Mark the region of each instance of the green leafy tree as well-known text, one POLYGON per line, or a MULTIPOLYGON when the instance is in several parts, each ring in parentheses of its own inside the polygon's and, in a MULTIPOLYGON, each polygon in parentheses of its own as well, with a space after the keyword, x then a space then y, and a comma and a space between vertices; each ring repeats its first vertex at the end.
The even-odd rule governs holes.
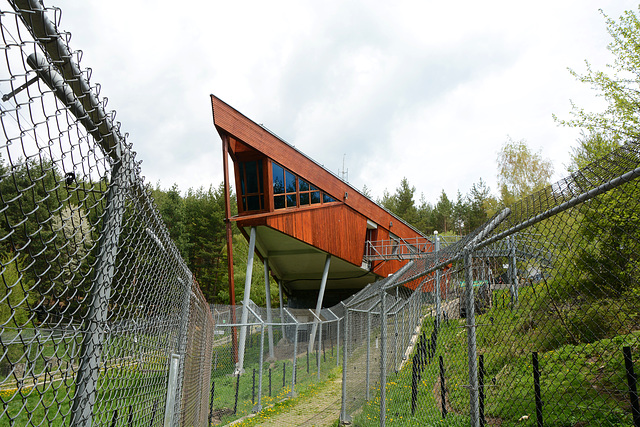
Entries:
POLYGON ((584 131, 578 141, 578 145, 572 148, 571 157, 571 162, 568 168, 568 172, 574 172, 609 154, 620 145, 616 140, 607 138, 600 133, 585 134, 584 131))
POLYGON ((153 197, 160 212, 171 237, 181 255, 186 258, 188 253, 189 243, 189 236, 186 229, 185 220, 185 202, 181 195, 177 184, 174 184, 169 190, 165 191, 161 190, 158 183, 152 193, 153 197))
POLYGON ((203 187, 196 190, 188 190, 184 200, 185 208, 185 218, 186 230, 189 237, 188 254, 188 263, 206 298, 212 302, 218 302, 217 294, 227 281, 226 246, 226 230, 224 222, 224 189, 222 184, 216 189, 209 187, 206 191, 203 187))
POLYGON ((498 155, 497 161, 498 165, 498 182, 500 186, 501 197, 503 205, 509 205, 518 200, 548 185, 553 174, 553 166, 550 160, 543 158, 540 152, 535 152, 531 151, 524 140, 515 141, 509 137, 502 147, 498 155))
POLYGON ((601 11, 606 21, 607 30, 612 39, 608 46, 608 50, 614 55, 613 63, 607 66, 611 73, 594 70, 588 60, 586 64, 586 73, 582 74, 570 68, 571 74, 597 91, 599 96, 605 99, 608 105, 603 112, 589 112, 576 105, 572 101, 572 119, 566 120, 560 120, 554 114, 554 119, 563 125, 584 128, 591 134, 601 134, 605 139, 617 142, 621 140, 636 139, 640 138, 640 114, 638 114, 640 103, 640 32, 640 21, 634 11, 626 11, 617 21, 609 17, 601 11))

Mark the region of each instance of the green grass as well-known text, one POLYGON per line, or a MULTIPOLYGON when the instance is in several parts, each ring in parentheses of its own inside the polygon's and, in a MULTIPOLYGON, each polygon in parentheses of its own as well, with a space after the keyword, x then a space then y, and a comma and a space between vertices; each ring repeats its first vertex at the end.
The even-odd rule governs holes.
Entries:
MULTIPOLYGON (((244 362, 245 373, 241 375, 238 390, 237 412, 233 415, 237 376, 232 375, 236 365, 233 360, 233 354, 230 343, 215 348, 213 352, 218 354, 212 373, 212 381, 215 381, 215 390, 213 402, 214 411, 217 415, 215 425, 228 423, 252 413, 257 402, 259 379, 259 360, 260 352, 259 341, 260 334, 248 336, 244 362), (255 390, 254 392, 253 373, 255 368, 255 390)), ((317 375, 318 366, 315 351, 309 355, 309 369, 307 373, 307 342, 299 342, 298 347, 298 353, 306 352, 297 358, 296 363, 297 376, 294 388, 295 393, 294 397, 303 396, 335 374, 337 363, 337 347, 332 348, 327 339, 324 352, 320 352, 320 380, 317 375)), ((293 360, 290 358, 263 363, 262 404, 263 408, 271 406, 290 396, 293 364, 293 360), (269 395, 269 371, 271 367, 271 395, 269 395), (284 366, 284 387, 283 384, 283 364, 284 366)), ((268 355, 267 337, 265 333, 264 360, 268 355)), ((273 341, 277 343, 281 335, 276 333, 273 341)))
MULTIPOLYGON (((5 370, 3 376, 4 384, 0 391, 0 417, 3 425, 68 425, 75 392, 75 378, 81 345, 79 337, 43 337, 30 345, 12 344, 7 347, 6 366, 18 363, 25 365, 24 383, 16 383, 14 376, 5 370), (45 362, 48 358, 54 360, 54 365, 46 367, 45 362), (72 354, 77 358, 72 361, 72 354)), ((103 360, 109 361, 100 371, 93 421, 95 425, 111 425, 115 416, 118 420, 116 425, 125 426, 130 412, 136 422, 150 422, 154 412, 156 420, 163 418, 166 397, 167 371, 167 360, 154 347, 159 337, 138 333, 136 345, 131 342, 132 337, 117 337, 106 340, 103 360), (142 354, 139 358, 124 357, 133 354, 142 354)))
MULTIPOLYGON (((637 355, 640 350, 640 331, 584 342, 571 342, 580 332, 580 328, 589 328, 589 319, 585 319, 584 326, 575 321, 569 326, 575 329, 569 333, 549 314, 545 317, 540 317, 542 288, 522 288, 520 309, 512 311, 506 304, 494 305, 492 309, 476 317, 478 336, 478 354, 484 355, 486 375, 485 382, 485 415, 490 425, 498 423, 502 426, 535 426, 536 419, 531 351, 538 351, 541 374, 541 390, 545 425, 562 426, 627 426, 633 424, 628 402, 626 376, 622 352, 622 346, 631 346, 633 354, 637 355)), ((387 375, 386 423, 390 425, 407 426, 421 425, 448 426, 469 425, 469 406, 467 341, 464 319, 455 319, 443 324, 439 332, 437 356, 423 369, 419 383, 416 413, 411 415, 412 365, 411 359, 397 375, 392 373, 387 375), (438 356, 443 356, 447 391, 448 413, 444 420, 441 413, 438 356)), ((354 418, 354 426, 377 426, 380 422, 380 400, 379 393, 354 418)), ((433 328, 433 319, 429 317, 423 322, 422 329, 429 336, 433 328)), ((584 341, 590 335, 583 333, 584 341)))
MULTIPOLYGON (((334 367, 328 374, 324 381, 317 383, 311 383, 301 389, 301 391, 295 397, 284 400, 278 401, 267 407, 265 407, 261 413, 256 414, 256 416, 247 418, 235 426, 239 427, 252 427, 272 417, 276 417, 282 414, 287 413, 300 403, 312 398, 317 395, 322 393, 328 386, 330 381, 334 381, 341 373, 341 368, 334 367)), ((334 425, 338 427, 339 421, 337 419, 334 425)))

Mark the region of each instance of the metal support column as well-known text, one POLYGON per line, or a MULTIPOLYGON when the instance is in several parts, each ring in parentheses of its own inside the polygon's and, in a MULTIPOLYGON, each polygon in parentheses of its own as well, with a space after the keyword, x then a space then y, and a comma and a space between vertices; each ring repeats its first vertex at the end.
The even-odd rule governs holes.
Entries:
POLYGON ((241 318, 241 328, 238 351, 238 360, 236 368, 235 375, 241 375, 244 371, 243 367, 246 342, 248 315, 248 307, 250 299, 252 272, 254 256, 256 235, 256 231, 255 227, 251 227, 249 246, 245 282, 242 313, 241 318))
MULTIPOLYGON (((318 298, 315 312, 317 317, 319 317, 322 306, 329 270, 331 258, 331 254, 327 254, 325 260, 318 298)), ((313 322, 311 334, 309 339, 308 352, 311 353, 313 349, 316 332, 317 332, 318 320, 313 322)))
POLYGON ((277 282, 278 282, 279 290, 279 295, 280 317, 280 321, 282 325, 282 338, 286 339, 285 328, 284 314, 283 299, 283 291, 282 280, 278 279, 277 282))

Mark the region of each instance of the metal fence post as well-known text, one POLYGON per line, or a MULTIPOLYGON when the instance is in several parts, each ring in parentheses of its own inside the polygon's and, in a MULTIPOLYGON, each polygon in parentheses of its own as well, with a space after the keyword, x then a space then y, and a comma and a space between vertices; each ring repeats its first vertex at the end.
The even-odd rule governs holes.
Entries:
POLYGON ((124 210, 124 174, 122 162, 117 162, 112 169, 112 181, 107 194, 107 207, 104 219, 104 226, 99 241, 99 252, 95 277, 93 281, 91 292, 91 305, 85 321, 85 330, 78 373, 76 377, 76 392, 73 399, 71 425, 78 426, 91 426, 93 409, 97 398, 97 389, 103 343, 103 329, 106 323, 112 283, 115 273, 115 266, 124 210))
POLYGON ((274 343, 273 334, 271 301, 270 290, 269 267, 268 258, 264 256, 264 274, 265 284, 266 306, 267 315, 268 333, 269 357, 271 359, 275 359, 274 354, 274 343))
MULTIPOLYGON (((339 366, 340 356, 340 320, 338 320, 337 325, 336 349, 336 366, 339 366)), ((347 309, 345 307, 345 317, 344 317, 346 320, 346 313, 347 309)))
POLYGON ((320 322, 322 323, 319 323, 319 332, 318 336, 319 338, 318 342, 317 355, 317 376, 318 382, 320 379, 321 364, 320 357, 322 349, 323 335, 323 328, 324 322, 320 322))
POLYGON ((261 332, 260 353, 259 360, 260 360, 258 388, 258 397, 257 404, 253 407, 253 412, 258 412, 262 410, 261 400, 262 392, 263 373, 264 355, 264 343, 265 327, 263 322, 261 325, 261 332))
MULTIPOLYGON (((191 276, 189 279, 189 283, 185 284, 181 278, 177 276, 176 280, 184 286, 184 298, 179 330, 178 335, 176 348, 179 359, 176 388, 175 394, 180 395, 182 388, 184 376, 184 363, 187 353, 189 322, 190 317, 191 297, 192 292, 191 287, 191 276)), ((182 407, 182 401, 176 401, 176 405, 173 410, 175 414, 180 412, 182 407)), ((185 270, 186 274, 190 274, 189 270, 185 270)))
POLYGON ((366 401, 370 401, 370 364, 371 342, 371 313, 372 307, 367 312, 367 344, 366 367, 366 379, 365 385, 366 401))
MULTIPOLYGON (((435 293, 436 315, 436 325, 440 326, 442 311, 441 304, 441 300, 440 269, 437 269, 435 273, 436 277, 435 278, 435 293)), ((435 253, 437 259, 440 248, 440 238, 437 233, 437 231, 434 231, 435 237, 435 253)))
POLYGON ((399 335, 398 320, 398 308, 399 302, 398 287, 396 287, 396 300, 393 305, 394 312, 393 316, 395 333, 394 338, 395 343, 394 350, 394 372, 397 373, 399 369, 398 358, 399 335))
POLYGON ((181 356, 178 354, 172 354, 170 360, 170 362, 167 395, 165 407, 165 413, 163 427, 172 427, 174 424, 174 411, 178 386, 178 378, 180 367, 180 362, 181 356))
POLYGON ((471 426, 479 427, 479 406, 477 361, 476 332, 474 299, 473 282, 473 259, 471 250, 465 249, 463 253, 464 255, 465 280, 466 302, 466 322, 468 350, 469 382, 471 426))
POLYGON ((294 347, 293 364, 292 373, 291 386, 291 390, 289 394, 290 397, 295 397, 295 385, 297 378, 297 363, 298 337, 298 324, 296 321, 295 330, 294 347))
MULTIPOLYGON (((347 389, 347 335, 346 331, 349 320, 349 309, 345 307, 344 317, 343 317, 345 333, 344 334, 344 342, 342 370, 342 396, 341 405, 340 422, 345 423, 350 422, 350 416, 349 418, 346 411, 347 389)), ((340 321, 338 321, 338 336, 339 334, 339 329, 340 321)), ((339 361, 339 356, 337 358, 339 361)), ((339 349, 338 352, 339 355, 339 349)))
POLYGON ((385 301, 386 291, 382 288, 380 299, 381 334, 380 345, 380 350, 381 354, 380 361, 380 426, 383 427, 386 425, 386 362, 385 364, 386 356, 386 343, 387 329, 386 308, 385 301))

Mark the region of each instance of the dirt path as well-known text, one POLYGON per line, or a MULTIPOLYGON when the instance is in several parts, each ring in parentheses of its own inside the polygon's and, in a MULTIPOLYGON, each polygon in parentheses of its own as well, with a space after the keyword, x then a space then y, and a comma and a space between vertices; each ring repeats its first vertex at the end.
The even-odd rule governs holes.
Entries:
POLYGON ((310 398, 300 399, 286 412, 272 417, 257 425, 265 427, 294 427, 299 426, 312 427, 328 427, 334 424, 339 417, 341 402, 341 378, 330 382, 310 398))

